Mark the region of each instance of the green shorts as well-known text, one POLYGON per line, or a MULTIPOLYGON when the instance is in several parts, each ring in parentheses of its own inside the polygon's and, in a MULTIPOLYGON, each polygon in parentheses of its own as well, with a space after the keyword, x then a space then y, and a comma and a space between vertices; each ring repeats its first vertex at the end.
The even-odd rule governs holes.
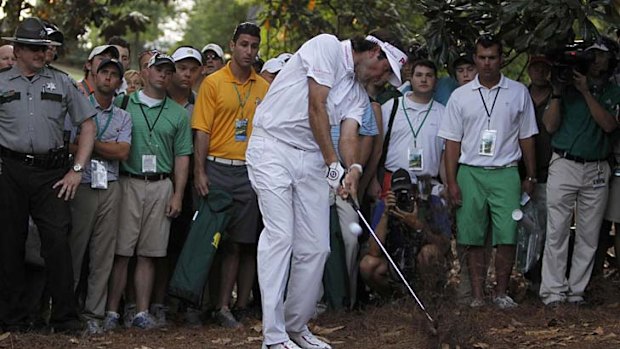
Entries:
POLYGON ((500 244, 515 244, 517 236, 517 222, 512 219, 512 211, 520 207, 520 197, 521 193, 520 180, 517 167, 490 169, 461 165, 458 170, 457 179, 461 192, 462 205, 456 212, 457 234, 457 243, 463 245, 484 246, 489 224, 489 215, 492 220, 492 242, 494 246, 500 244))

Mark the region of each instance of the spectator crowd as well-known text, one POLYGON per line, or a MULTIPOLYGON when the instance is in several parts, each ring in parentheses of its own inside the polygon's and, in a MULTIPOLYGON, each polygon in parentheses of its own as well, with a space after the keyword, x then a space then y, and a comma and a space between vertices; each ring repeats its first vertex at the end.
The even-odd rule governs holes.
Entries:
POLYGON ((594 275, 600 275, 609 247, 619 247, 620 201, 620 89, 617 71, 619 41, 602 36, 579 51, 586 64, 560 69, 551 56, 529 52, 529 86, 503 75, 504 53, 501 38, 483 35, 442 70, 419 44, 403 45, 400 39, 382 28, 344 41, 326 33, 310 39, 294 53, 281 53, 264 62, 258 55, 262 30, 250 22, 238 24, 226 50, 212 42, 201 48, 181 45, 169 53, 147 49, 138 54, 137 70, 131 69, 131 46, 120 36, 92 49, 83 65, 84 77, 77 82, 53 65, 65 37, 57 26, 34 17, 24 19, 0 49, 0 243, 0 328, 5 331, 51 330, 99 334, 131 326, 147 330, 167 326, 172 319, 194 327, 211 320, 226 328, 241 328, 249 317, 263 318, 264 348, 332 348, 309 331, 307 321, 329 309, 349 309, 407 294, 398 276, 401 272, 416 290, 443 290, 453 257, 461 261, 455 301, 473 309, 491 305, 504 310, 519 306, 509 290, 523 212, 532 205, 541 219, 540 259, 525 275, 545 307, 588 305, 587 288, 594 275), (488 289, 487 270, 492 262, 496 278, 492 289, 488 289), (372 230, 358 234, 362 211, 372 230), (387 263, 386 251, 399 268, 387 263))

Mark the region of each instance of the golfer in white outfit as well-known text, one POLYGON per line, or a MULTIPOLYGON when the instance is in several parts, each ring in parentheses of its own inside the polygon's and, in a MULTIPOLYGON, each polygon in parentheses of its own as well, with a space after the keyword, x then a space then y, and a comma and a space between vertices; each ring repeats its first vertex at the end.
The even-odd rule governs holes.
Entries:
POLYGON ((258 197, 265 227, 260 237, 258 247, 258 274, 262 297, 264 348, 279 349, 315 348, 326 349, 331 347, 311 334, 306 324, 313 314, 318 298, 325 262, 329 252, 329 187, 337 188, 342 196, 355 195, 362 168, 356 161, 358 125, 369 100, 362 84, 389 82, 396 86, 400 85, 400 69, 406 58, 392 34, 381 29, 369 36, 340 42, 335 36, 323 34, 309 40, 294 54, 275 79, 264 99, 256 110, 252 132, 246 155, 249 177, 258 197), (345 167, 339 162, 330 138, 330 126, 341 124, 339 148, 345 167))

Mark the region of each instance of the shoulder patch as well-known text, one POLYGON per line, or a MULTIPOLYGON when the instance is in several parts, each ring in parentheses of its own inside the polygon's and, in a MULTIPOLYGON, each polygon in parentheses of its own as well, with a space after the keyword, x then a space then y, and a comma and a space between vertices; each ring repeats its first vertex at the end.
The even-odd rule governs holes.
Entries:
POLYGON ((66 72, 58 68, 51 65, 46 66, 50 69, 63 74, 69 76, 69 73, 66 72))

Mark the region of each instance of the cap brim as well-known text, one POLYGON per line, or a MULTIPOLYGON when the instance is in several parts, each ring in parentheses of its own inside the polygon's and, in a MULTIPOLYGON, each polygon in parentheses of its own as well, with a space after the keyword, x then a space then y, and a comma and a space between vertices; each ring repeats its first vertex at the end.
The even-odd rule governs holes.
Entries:
POLYGON ((173 57, 175 61, 175 63, 178 62, 188 59, 192 59, 196 61, 201 65, 202 65, 202 61, 200 60, 196 57, 192 55, 185 55, 187 56, 183 56, 175 58, 173 57))
POLYGON ((150 66, 152 67, 157 66, 168 65, 174 70, 172 71, 176 71, 176 67, 175 63, 168 61, 164 61, 160 62, 157 62, 150 66))
POLYGON ((2 37, 2 39, 11 42, 23 44, 28 45, 52 46, 61 46, 62 44, 54 41, 48 40, 33 39, 29 39, 10 37, 2 37))

